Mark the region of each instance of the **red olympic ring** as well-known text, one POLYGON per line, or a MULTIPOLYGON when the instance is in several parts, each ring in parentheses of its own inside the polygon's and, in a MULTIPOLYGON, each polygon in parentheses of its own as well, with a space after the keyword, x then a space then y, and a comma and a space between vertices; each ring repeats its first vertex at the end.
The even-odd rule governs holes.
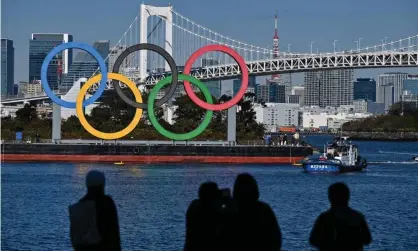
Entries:
POLYGON ((249 73, 245 62, 243 58, 235 51, 231 48, 223 45, 207 45, 194 52, 187 61, 184 68, 183 73, 189 75, 193 64, 199 57, 205 53, 212 51, 220 51, 225 53, 231 56, 238 64, 241 70, 242 74, 242 79, 241 86, 236 96, 227 102, 220 104, 210 104, 199 99, 195 93, 194 93, 190 83, 185 80, 184 83, 185 90, 188 95, 193 102, 197 105, 207 110, 218 111, 227 109, 237 104, 243 97, 248 86, 248 77, 249 73))

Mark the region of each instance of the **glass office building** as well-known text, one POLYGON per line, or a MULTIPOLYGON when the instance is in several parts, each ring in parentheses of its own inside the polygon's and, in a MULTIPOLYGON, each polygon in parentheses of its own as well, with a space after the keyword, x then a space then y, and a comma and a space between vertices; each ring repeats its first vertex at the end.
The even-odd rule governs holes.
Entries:
POLYGON ((356 100, 361 99, 366 100, 370 100, 374 102, 376 102, 376 82, 374 79, 368 78, 357 78, 357 81, 354 82, 353 99, 356 100))
POLYGON ((13 95, 14 75, 14 50, 13 41, 8 39, 1 39, 1 96, 13 95))
MULTIPOLYGON (((239 79, 234 79, 233 82, 233 96, 236 96, 241 86, 242 79, 241 81, 240 77, 239 79)), ((256 90, 256 76, 249 76, 248 79, 248 88, 250 88, 256 90)))
MULTIPOLYGON (((73 36, 68 34, 46 34, 32 34, 31 40, 29 42, 29 82, 37 80, 41 80, 41 68, 44 60, 48 53, 55 47, 63 43, 72 42, 73 40, 73 36)), ((60 84, 64 75, 67 73, 69 68, 71 67, 73 55, 72 53, 72 49, 69 49, 57 54, 50 64, 48 68, 47 79, 51 89, 56 90, 60 84), (59 72, 59 64, 61 64, 62 72, 59 72)))
MULTIPOLYGON (((84 51, 80 51, 76 56, 68 72, 65 76, 61 84, 60 89, 64 91, 68 91, 78 79, 83 77, 90 78, 95 72, 100 74, 99 68, 99 64, 95 58, 89 53, 84 51)), ((109 40, 100 40, 102 41, 97 41, 93 43, 93 48, 97 50, 104 60, 107 58, 109 54, 110 44, 109 40)), ((108 58, 105 62, 108 69, 108 58)))
POLYGON ((403 82, 403 90, 405 91, 409 91, 413 94, 414 94, 418 95, 418 75, 408 75, 407 80, 406 78, 403 82))

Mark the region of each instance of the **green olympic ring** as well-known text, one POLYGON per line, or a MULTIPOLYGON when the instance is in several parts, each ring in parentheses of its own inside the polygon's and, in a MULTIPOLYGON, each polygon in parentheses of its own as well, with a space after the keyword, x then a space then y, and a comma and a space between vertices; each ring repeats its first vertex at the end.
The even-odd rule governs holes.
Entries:
MULTIPOLYGON (((206 129, 210 122, 213 115, 213 110, 207 110, 204 118, 201 124, 195 129, 193 131, 182 134, 173 133, 167 130, 160 125, 154 113, 154 102, 157 96, 159 90, 172 82, 172 76, 168 76, 157 83, 150 93, 148 99, 148 116, 151 123, 158 132, 164 136, 173 140, 188 140, 196 137, 202 133, 206 129)), ((189 75, 179 74, 178 76, 179 80, 184 80, 188 81, 198 87, 203 93, 207 102, 210 104, 213 104, 212 96, 206 86, 199 80, 189 75)))

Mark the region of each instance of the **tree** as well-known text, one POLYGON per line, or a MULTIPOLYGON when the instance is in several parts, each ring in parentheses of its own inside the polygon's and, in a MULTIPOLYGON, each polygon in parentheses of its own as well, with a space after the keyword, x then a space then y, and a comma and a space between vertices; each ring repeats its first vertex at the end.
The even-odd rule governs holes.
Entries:
POLYGON ((238 139, 252 139, 261 138, 265 132, 265 128, 263 124, 256 122, 256 113, 253 108, 253 100, 254 94, 250 93, 246 93, 243 98, 238 104, 239 110, 237 118, 237 135, 238 139))
POLYGON ((23 108, 18 109, 16 112, 16 118, 22 122, 26 123, 30 123, 32 120, 36 120, 37 119, 36 106, 31 105, 26 103, 23 108))

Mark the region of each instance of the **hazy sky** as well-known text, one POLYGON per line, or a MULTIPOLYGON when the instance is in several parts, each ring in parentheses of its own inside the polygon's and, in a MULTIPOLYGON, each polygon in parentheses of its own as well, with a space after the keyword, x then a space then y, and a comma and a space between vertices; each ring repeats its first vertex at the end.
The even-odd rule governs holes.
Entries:
MULTIPOLYGON (((207 1, 185 0, 173 0, 171 3, 176 11, 196 22, 223 34, 254 45, 271 46, 274 26, 273 18, 276 8, 279 12, 279 31, 281 50, 287 52, 287 44, 292 44, 291 48, 292 52, 310 52, 310 41, 316 41, 314 48, 318 47, 320 51, 333 51, 333 40, 338 39, 337 48, 356 48, 355 40, 362 36, 361 46, 380 44, 385 36, 395 40, 418 34, 418 0, 264 0, 260 1, 240 0, 217 0, 207 1)), ((28 80, 28 59, 29 41, 31 33, 71 33, 75 40, 90 43, 96 40, 110 40, 112 44, 116 43, 138 13, 141 2, 137 0, 108 0, 104 1, 90 0, 72 0, 68 1, 46 0, 1 0, 1 18, 2 38, 13 39, 15 48, 15 81, 28 80)), ((369 77, 394 69, 378 69, 376 70, 356 70, 356 76, 369 77)), ((168 1, 155 0, 144 3, 152 5, 167 6, 168 1)), ((418 73, 418 68, 399 69, 395 70, 418 73)), ((303 81, 302 75, 294 76, 295 82, 303 81)))

